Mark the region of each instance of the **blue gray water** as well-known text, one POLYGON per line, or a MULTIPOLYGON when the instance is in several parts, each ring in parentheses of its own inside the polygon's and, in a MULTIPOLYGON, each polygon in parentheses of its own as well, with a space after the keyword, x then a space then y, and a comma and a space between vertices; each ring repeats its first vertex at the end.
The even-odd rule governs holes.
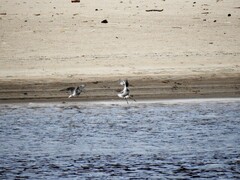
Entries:
POLYGON ((40 103, 18 104, 0 104, 0 179, 129 179, 194 179, 240 179, 240 99, 231 100, 186 100, 132 103, 128 105, 124 102, 94 103, 40 103))

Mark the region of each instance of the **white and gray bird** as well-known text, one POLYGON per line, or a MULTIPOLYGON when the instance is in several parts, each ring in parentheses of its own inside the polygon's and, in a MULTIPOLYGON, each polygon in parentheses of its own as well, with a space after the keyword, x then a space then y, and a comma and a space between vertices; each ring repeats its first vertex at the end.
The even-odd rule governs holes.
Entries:
POLYGON ((119 93, 118 92, 118 97, 125 99, 127 102, 128 104, 128 99, 127 101, 128 98, 134 101, 137 101, 134 99, 133 98, 130 94, 130 91, 128 87, 129 85, 128 80, 122 80, 124 81, 120 81, 120 85, 123 85, 124 86, 123 90, 119 93))
POLYGON ((68 98, 69 98, 73 97, 78 96, 83 92, 85 91, 84 87, 85 89, 85 85, 83 83, 82 85, 75 87, 69 87, 65 89, 61 90, 62 91, 67 91, 71 93, 68 98))

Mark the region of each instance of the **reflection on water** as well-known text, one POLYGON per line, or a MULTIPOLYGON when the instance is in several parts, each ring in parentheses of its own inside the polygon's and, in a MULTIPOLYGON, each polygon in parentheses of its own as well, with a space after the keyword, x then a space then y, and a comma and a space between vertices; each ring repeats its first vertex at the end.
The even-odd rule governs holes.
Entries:
POLYGON ((85 178, 116 179, 142 178, 161 179, 188 179, 195 178, 240 179, 240 103, 239 98, 234 100, 190 101, 174 101, 133 103, 129 105, 120 103, 96 103, 38 104, 30 104, 0 105, 0 179, 78 179, 85 178))

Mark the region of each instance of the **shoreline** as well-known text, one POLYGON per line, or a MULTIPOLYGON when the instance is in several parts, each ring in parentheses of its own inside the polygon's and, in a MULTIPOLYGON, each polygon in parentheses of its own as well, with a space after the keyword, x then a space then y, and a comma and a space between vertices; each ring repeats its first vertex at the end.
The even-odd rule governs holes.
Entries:
POLYGON ((136 102, 131 101, 129 102, 131 103, 127 104, 125 100, 117 99, 119 100, 113 99, 115 100, 97 100, 85 101, 87 100, 79 101, 79 100, 64 102, 55 100, 49 101, 42 100, 36 101, 19 101, 5 102, 0 102, 0 106, 3 105, 21 105, 25 104, 34 105, 41 105, 45 104, 58 105, 73 105, 77 104, 92 105, 114 105, 112 104, 119 105, 129 105, 144 104, 152 103, 171 104, 185 103, 200 102, 234 102, 239 101, 240 103, 240 97, 221 97, 217 98, 209 97, 205 97, 203 98, 180 98, 170 99, 172 98, 164 99, 141 99, 136 101, 136 102))
MULTIPOLYGON (((75 80, 70 81, 66 80, 49 80, 45 79, 31 80, 18 80, 0 81, 1 90, 0 91, 0 104, 8 103, 41 102, 63 102, 61 103, 84 101, 90 102, 99 101, 122 101, 117 96, 117 91, 121 90, 122 86, 119 83, 117 78, 106 78, 104 79, 95 77, 86 80, 82 80, 80 84, 86 84, 86 92, 82 94, 78 97, 69 99, 67 93, 59 90, 72 86, 79 85, 79 81, 75 80)), ((154 76, 146 76, 142 77, 129 77, 131 95, 133 95, 136 100, 154 100, 175 99, 208 98, 240 98, 240 81, 238 77, 225 77, 221 78, 217 77, 212 78, 208 77, 176 78, 165 78, 154 76)))
POLYGON ((222 98, 189 98, 169 99, 144 99, 138 100, 135 102, 131 102, 131 100, 129 104, 127 104, 125 100, 117 99, 119 100, 107 100, 87 101, 71 101, 67 102, 55 101, 38 101, 14 102, 0 103, 0 106, 17 105, 43 105, 47 104, 56 105, 82 105, 86 106, 93 105, 129 105, 146 104, 158 103, 163 104, 169 104, 184 103, 203 102, 232 102, 239 101, 240 103, 240 97, 224 97, 222 98))

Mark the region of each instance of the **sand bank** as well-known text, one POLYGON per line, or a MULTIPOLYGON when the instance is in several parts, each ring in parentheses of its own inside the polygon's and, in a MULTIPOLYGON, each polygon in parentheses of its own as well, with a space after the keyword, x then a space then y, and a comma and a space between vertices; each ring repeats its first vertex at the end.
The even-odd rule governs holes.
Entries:
POLYGON ((161 98, 220 97, 239 97, 240 79, 240 4, 239 0, 217 1, 208 0, 190 1, 162 1, 152 0, 145 2, 136 0, 118 1, 105 0, 100 2, 96 0, 88 1, 82 0, 79 4, 64 0, 54 1, 47 0, 27 2, 23 0, 15 1, 5 0, 0 7, 0 20, 1 24, 0 35, 1 39, 0 50, 0 102, 11 101, 55 100, 66 101, 67 94, 58 91, 66 87, 83 83, 87 84, 87 92, 75 100, 103 100, 116 98, 116 91, 119 87, 118 79, 126 78, 130 79, 132 94, 137 98, 161 98), (108 23, 100 23, 105 19, 108 23))

